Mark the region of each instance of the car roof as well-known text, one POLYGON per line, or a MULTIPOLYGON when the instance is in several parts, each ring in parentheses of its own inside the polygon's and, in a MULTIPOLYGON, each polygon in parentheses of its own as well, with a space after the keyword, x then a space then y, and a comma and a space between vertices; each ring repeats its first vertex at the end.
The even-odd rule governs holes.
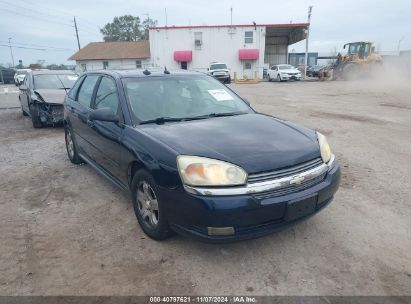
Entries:
POLYGON ((28 72, 32 74, 33 75, 50 75, 63 74, 61 75, 67 74, 71 75, 76 74, 71 70, 33 70, 28 72))
POLYGON ((90 71, 83 73, 88 75, 93 74, 104 74, 109 75, 113 77, 122 78, 136 77, 165 76, 172 77, 173 75, 177 75, 181 76, 182 75, 204 75, 204 73, 195 71, 181 70, 168 70, 170 74, 165 74, 163 68, 153 68, 151 69, 144 69, 122 70, 102 70, 90 71), (146 76, 147 71, 151 73, 146 76))

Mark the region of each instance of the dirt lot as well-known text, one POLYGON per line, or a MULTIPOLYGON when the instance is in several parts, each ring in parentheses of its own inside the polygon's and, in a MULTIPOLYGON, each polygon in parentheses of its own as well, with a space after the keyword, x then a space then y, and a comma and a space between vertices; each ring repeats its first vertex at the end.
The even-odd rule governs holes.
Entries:
MULTIPOLYGON (((203 244, 181 237, 176 237, 164 242, 156 242, 145 237, 138 225, 128 197, 86 165, 76 167, 67 160, 64 144, 63 129, 59 128, 33 129, 28 118, 23 117, 19 109, 2 109, 0 115, 0 295, 151 295, 156 294, 179 295, 189 294, 212 295, 230 294, 261 295, 411 295, 411 97, 411 87, 403 83, 392 85, 368 82, 294 82, 290 83, 263 83, 256 85, 233 85, 234 89, 247 98, 257 110, 301 123, 325 133, 343 169, 342 184, 334 202, 318 215, 287 230, 259 239, 224 245, 203 244)), ((12 97, 2 94, 0 98, 0 106, 12 97)))

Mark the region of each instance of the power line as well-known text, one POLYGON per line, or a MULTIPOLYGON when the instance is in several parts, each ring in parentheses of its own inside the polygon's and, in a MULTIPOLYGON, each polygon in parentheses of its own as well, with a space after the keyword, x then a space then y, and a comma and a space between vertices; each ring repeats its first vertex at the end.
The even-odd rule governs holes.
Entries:
MULTIPOLYGON (((32 12, 45 16, 48 18, 58 19, 58 21, 54 20, 52 21, 55 22, 61 23, 66 25, 71 26, 71 25, 69 22, 69 20, 67 20, 68 22, 61 22, 64 21, 62 18, 46 13, 42 12, 32 8, 29 8, 31 13, 32 12)), ((19 6, 21 5, 16 5, 15 3, 2 0, 0 0, 0 2, 1 2, 8 5, 12 8, 22 9, 23 10, 27 10, 27 7, 19 6)), ((38 16, 35 17, 38 18, 38 16)))
MULTIPOLYGON (((33 50, 46 51, 46 49, 34 48, 27 47, 17 46, 13 45, 12 47, 14 48, 29 49, 33 50)), ((9 45, 5 44, 0 44, 0 46, 5 47, 10 47, 9 45)))
MULTIPOLYGON (((0 6, 0 10, 6 11, 13 14, 20 15, 26 17, 33 18, 33 16, 31 15, 26 14, 14 11, 6 8, 1 8, 0 6)), ((74 27, 73 26, 68 24, 56 21, 49 20, 45 20, 41 18, 36 17, 36 20, 38 20, 53 23, 62 25, 70 27, 74 27)))
MULTIPOLYGON (((63 48, 56 47, 50 46, 48 46, 36 44, 30 44, 17 42, 13 42, 12 44, 13 46, 17 46, 21 45, 24 46, 28 46, 41 47, 51 49, 64 51, 62 50, 68 50, 72 51, 75 49, 63 48)), ((5 43, 8 41, 0 41, 0 43, 5 43)))

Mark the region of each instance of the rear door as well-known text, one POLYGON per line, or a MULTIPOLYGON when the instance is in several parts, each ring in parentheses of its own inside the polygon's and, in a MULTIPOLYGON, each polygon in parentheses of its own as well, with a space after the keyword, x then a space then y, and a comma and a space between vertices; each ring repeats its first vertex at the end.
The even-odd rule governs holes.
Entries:
POLYGON ((127 164, 123 161, 125 160, 124 156, 127 152, 122 145, 124 126, 123 112, 120 102, 118 88, 115 79, 105 74, 100 80, 92 107, 93 110, 104 108, 109 108, 113 113, 117 114, 120 120, 119 123, 100 121, 96 121, 90 122, 88 126, 91 130, 91 136, 90 140, 92 145, 96 148, 96 162, 125 185, 127 185, 127 164))
POLYGON ((92 130, 88 126, 88 116, 91 110, 91 104, 96 92, 98 82, 101 76, 97 74, 90 74, 83 80, 74 100, 70 100, 66 105, 69 112, 69 118, 70 124, 80 151, 90 158, 93 159, 96 153, 91 144, 92 130))

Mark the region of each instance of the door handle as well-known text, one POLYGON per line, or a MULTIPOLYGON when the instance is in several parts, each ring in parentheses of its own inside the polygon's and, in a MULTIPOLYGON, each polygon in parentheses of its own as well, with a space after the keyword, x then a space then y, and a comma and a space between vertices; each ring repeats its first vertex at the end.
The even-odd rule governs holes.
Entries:
POLYGON ((92 128, 95 127, 95 122, 90 120, 87 120, 87 125, 92 128))

